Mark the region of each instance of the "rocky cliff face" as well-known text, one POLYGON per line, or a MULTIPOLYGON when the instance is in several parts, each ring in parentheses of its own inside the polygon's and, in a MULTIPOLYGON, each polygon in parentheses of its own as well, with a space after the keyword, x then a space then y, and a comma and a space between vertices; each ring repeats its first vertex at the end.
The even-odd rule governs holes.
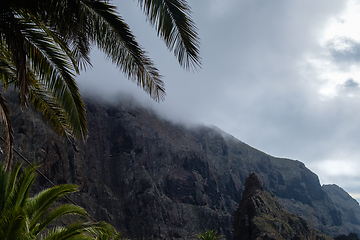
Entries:
POLYGON ((354 199, 345 191, 337 185, 333 184, 334 185, 323 185, 322 188, 326 191, 338 210, 341 212, 342 221, 347 224, 343 224, 342 232, 341 233, 345 235, 348 233, 360 233, 360 210, 359 203, 354 199))
MULTIPOLYGON (((40 170, 55 183, 74 183, 79 185, 79 192, 71 196, 79 205, 84 206, 94 218, 111 222, 130 239, 190 239, 201 230, 214 229, 232 239, 233 235, 233 214, 240 201, 245 179, 252 172, 256 172, 263 183, 266 190, 276 195, 287 210, 299 215, 324 232, 334 236, 338 235, 346 223, 339 210, 320 186, 317 176, 306 168, 302 162, 290 160, 274 158, 251 147, 218 129, 201 126, 190 129, 172 124, 157 117, 152 113, 133 105, 128 101, 113 105, 86 100, 89 135, 86 143, 75 141, 71 142, 58 136, 44 123, 39 115, 26 108, 22 112, 11 103, 16 148, 31 161, 41 165, 40 170)), ((37 187, 48 186, 46 181, 39 176, 37 187)))
POLYGON ((255 173, 251 173, 245 181, 245 188, 238 208, 235 213, 234 220, 234 240, 260 240, 264 239, 269 240, 278 240, 285 239, 289 240, 306 239, 311 239, 324 240, 331 239, 313 228, 303 219, 290 213, 286 212, 276 198, 264 190, 263 185, 255 173))

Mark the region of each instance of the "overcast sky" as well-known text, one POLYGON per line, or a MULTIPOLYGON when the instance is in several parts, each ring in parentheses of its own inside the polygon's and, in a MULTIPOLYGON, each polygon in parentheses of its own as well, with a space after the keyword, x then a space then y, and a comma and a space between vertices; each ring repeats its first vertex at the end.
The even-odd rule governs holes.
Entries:
POLYGON ((151 100, 148 95, 131 82, 97 51, 92 54, 93 68, 77 77, 80 89, 83 93, 90 92, 109 97, 115 97, 127 93, 134 95, 136 99, 145 105, 153 108, 167 118, 177 122, 202 123, 219 127, 247 144, 273 156, 301 160, 310 169, 318 175, 322 184, 335 183, 360 200, 360 19, 360 2, 355 0, 271 0, 188 0, 193 12, 192 17, 198 26, 201 45, 202 69, 198 72, 185 71, 178 64, 176 59, 156 35, 156 31, 148 24, 136 1, 128 0, 114 0, 120 14, 130 26, 138 41, 149 54, 164 77, 167 97, 164 102, 156 103, 151 100))

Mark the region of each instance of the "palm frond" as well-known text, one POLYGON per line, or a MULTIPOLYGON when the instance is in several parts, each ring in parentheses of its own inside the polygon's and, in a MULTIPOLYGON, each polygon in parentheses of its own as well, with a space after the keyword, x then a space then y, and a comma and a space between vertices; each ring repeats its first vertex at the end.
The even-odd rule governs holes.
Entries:
MULTIPOLYGON (((24 207, 26 203, 26 200, 29 196, 30 190, 33 183, 36 177, 36 176, 35 172, 37 168, 36 166, 31 166, 31 165, 24 169, 24 170, 18 178, 16 174, 13 178, 16 181, 14 186, 9 194, 7 204, 6 202, 5 208, 8 208, 8 206, 15 206, 24 207)), ((18 171, 18 167, 17 166, 16 171, 18 171)))
POLYGON ((53 44, 52 40, 45 34, 41 31, 37 31, 31 28, 27 28, 23 30, 27 40, 26 44, 28 49, 30 65, 34 72, 44 84, 47 90, 51 92, 53 96, 60 104, 67 114, 69 123, 73 130, 73 134, 78 138, 85 139, 87 134, 85 110, 84 105, 80 96, 79 91, 72 72, 74 70, 71 61, 56 44, 53 44))
POLYGON ((13 143, 14 145, 13 138, 13 133, 10 116, 10 112, 7 103, 2 95, 0 93, 0 121, 2 124, 4 128, 5 140, 7 157, 6 158, 6 162, 5 169, 10 170, 12 165, 13 153, 13 143))
POLYGON ((128 26, 121 17, 116 14, 115 7, 104 1, 99 1, 81 0, 84 4, 83 9, 84 16, 86 16, 90 26, 88 35, 107 56, 107 57, 126 74, 128 78, 136 82, 138 86, 140 86, 154 99, 158 101, 164 99, 165 93, 164 84, 162 80, 162 77, 154 64, 142 49, 136 41, 128 26))
POLYGON ((11 172, 7 170, 6 171, 5 165, 1 164, 0 167, 1 176, 0 174, 1 179, 0 179, 3 183, 3 187, 1 191, 2 196, 1 194, 1 199, 0 212, 3 212, 4 210, 7 206, 11 206, 11 203, 7 203, 11 200, 9 196, 11 195, 16 187, 16 182, 21 166, 18 162, 14 167, 11 172))
MULTIPOLYGON (((33 72, 31 68, 28 70, 31 83, 31 87, 29 97, 29 101, 34 109, 40 112, 54 130, 61 135, 67 136, 70 139, 74 137, 72 128, 69 124, 67 113, 66 113, 52 93, 46 90, 47 88, 42 84, 33 72)), ((0 78, 6 88, 11 84, 17 86, 16 79, 16 69, 11 61, 10 57, 7 53, 6 49, 2 48, 0 44, 0 78)))
MULTIPOLYGON (((68 119, 68 115, 62 107, 58 100, 56 99, 50 91, 48 91, 45 85, 40 83, 38 78, 31 68, 28 69, 31 85, 29 96, 29 101, 34 109, 40 112, 54 130, 61 135, 66 136, 71 139, 74 137, 72 127, 69 123, 68 119)), ((0 45, 0 78, 2 81, 5 88, 6 88, 11 84, 17 86, 16 77, 16 68, 12 62, 10 53, 4 48, 0 45)))
POLYGON ((201 240, 224 240, 225 238, 225 236, 223 235, 218 235, 218 233, 214 230, 205 230, 201 232, 200 233, 195 235, 195 238, 201 240))
POLYGON ((8 186, 10 181, 10 175, 6 170, 5 172, 5 168, 3 164, 1 164, 0 167, 0 216, 1 218, 1 213, 3 212, 7 197, 8 193, 7 195, 8 186))
MULTIPOLYGON (((46 26, 43 21, 42 21, 35 16, 31 14, 24 10, 21 11, 21 13, 24 18, 27 22, 32 23, 37 27, 37 31, 43 31, 44 34, 55 44, 65 53, 67 58, 71 61, 73 67, 77 74, 81 74, 80 73, 79 69, 87 65, 91 66, 90 59, 88 55, 88 50, 84 52, 83 47, 76 46, 72 51, 68 45, 68 41, 63 37, 59 36, 59 34, 49 28, 49 26, 46 26)), ((83 39, 79 44, 83 44, 87 40, 83 39)), ((71 41, 70 43, 74 45, 71 41)))
POLYGON ((98 240, 120 240, 122 235, 122 233, 120 232, 114 232, 116 233, 108 234, 103 234, 99 235, 98 240))
POLYGON ((42 216, 41 222, 36 222, 40 219, 34 218, 35 219, 30 219, 30 224, 29 228, 32 234, 37 235, 47 227, 50 223, 59 218, 65 215, 77 215, 81 216, 86 217, 87 215, 86 211, 82 208, 78 206, 71 204, 65 204, 58 207, 54 210, 53 210, 45 215, 47 216, 42 216))
POLYGON ((26 225, 26 216, 22 208, 21 208, 17 206, 13 206, 13 207, 8 209, 2 214, 2 218, 0 220, 0 231, 1 239, 6 240, 20 239, 24 239, 26 232, 24 232, 24 229, 26 225))
POLYGON ((190 7, 185 0, 138 0, 139 3, 151 24, 156 27, 158 35, 162 38, 169 49, 174 51, 174 54, 177 58, 181 66, 187 69, 192 67, 196 68, 201 66, 201 59, 199 55, 199 39, 197 35, 197 29, 194 23, 190 17, 191 11, 190 7))
POLYGON ((25 8, 27 12, 29 12, 33 22, 44 23, 47 27, 46 31, 50 28, 60 36, 71 46, 72 54, 76 60, 80 69, 86 69, 87 66, 91 66, 89 54, 91 49, 89 36, 88 35, 89 24, 86 20, 86 16, 81 12, 81 1, 65 0, 38 0, 34 3, 28 4, 25 8))
POLYGON ((1 185, 0 200, 1 205, 0 214, 0 236, 4 239, 23 239, 28 232, 26 231, 27 219, 26 213, 24 209, 27 197, 28 197, 30 188, 34 180, 35 176, 34 172, 36 168, 34 167, 29 167, 24 170, 20 177, 18 175, 21 165, 17 163, 14 168, 10 173, 6 169, 4 165, 0 166, 0 182, 7 181, 1 185))
POLYGON ((71 139, 73 138, 73 131, 67 120, 67 116, 66 113, 61 106, 51 94, 47 91, 40 87, 33 86, 31 90, 29 98, 29 103, 30 101, 32 107, 41 113, 44 118, 50 123, 50 125, 58 134, 66 136, 71 139))
POLYGON ((94 240, 93 236, 101 234, 109 234, 109 231, 114 231, 112 226, 104 222, 94 223, 85 223, 80 221, 72 224, 66 227, 67 228, 61 227, 57 227, 48 233, 43 239, 49 240, 68 239, 79 239, 94 240))
POLYGON ((2 44, 6 44, 8 49, 12 54, 13 62, 16 67, 18 84, 19 88, 20 96, 20 102, 22 106, 27 105, 27 99, 30 89, 30 81, 29 76, 27 70, 27 55, 25 47, 25 39, 21 30, 21 23, 18 22, 18 18, 13 14, 15 14, 10 7, 3 10, 7 13, 2 16, 6 16, 0 23, 0 30, 2 38, 2 44))
POLYGON ((10 82, 13 82, 17 80, 17 72, 16 67, 13 62, 12 59, 11 53, 5 48, 3 43, 1 41, 0 44, 0 80, 3 84, 3 85, 6 90, 10 82))
MULTIPOLYGON (((51 188, 42 191, 32 198, 28 200, 27 205, 27 214, 29 217, 31 223, 29 228, 33 228, 40 220, 44 215, 45 213, 54 202, 68 194, 77 191, 77 187, 76 185, 68 184, 64 184, 60 185, 57 185, 51 188)), ((79 214, 81 213, 79 209, 79 214)))
POLYGON ((115 230, 111 225, 104 222, 94 223, 90 223, 81 221, 73 223, 65 227, 58 227, 52 230, 49 225, 53 220, 65 215, 74 214, 86 217, 87 213, 83 208, 70 204, 61 205, 53 210, 50 210, 50 206, 57 200, 67 194, 76 191, 77 187, 70 184, 58 185, 49 189, 44 190, 33 197, 29 199, 29 191, 34 181, 36 174, 35 172, 37 167, 30 165, 22 170, 24 171, 19 175, 21 164, 16 164, 12 172, 6 171, 4 165, 0 165, 0 233, 1 239, 7 240, 20 239, 42 239, 47 240, 74 239, 89 239, 93 240, 98 236, 104 235, 111 236, 115 235, 115 230))

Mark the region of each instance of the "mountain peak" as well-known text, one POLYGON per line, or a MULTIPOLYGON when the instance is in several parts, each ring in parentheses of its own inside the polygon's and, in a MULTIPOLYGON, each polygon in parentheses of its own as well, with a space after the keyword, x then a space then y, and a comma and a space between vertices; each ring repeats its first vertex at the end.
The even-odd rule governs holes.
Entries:
POLYGON ((264 239, 312 239, 325 240, 326 236, 313 228, 303 219, 293 214, 286 212, 277 199, 264 190, 262 183, 255 173, 251 173, 247 178, 245 182, 245 188, 238 208, 235 213, 234 220, 234 240, 247 239, 255 239, 259 240, 264 239))
POLYGON ((252 191, 258 191, 256 190, 262 191, 264 190, 263 185, 263 184, 255 172, 253 172, 246 178, 245 183, 245 189, 244 194, 249 192, 252 191))

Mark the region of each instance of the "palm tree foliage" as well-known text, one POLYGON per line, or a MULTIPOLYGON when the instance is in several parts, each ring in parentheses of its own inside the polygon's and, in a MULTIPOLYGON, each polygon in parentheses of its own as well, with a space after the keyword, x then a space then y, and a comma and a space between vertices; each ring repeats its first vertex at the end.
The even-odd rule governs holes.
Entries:
MULTIPOLYGON (((87 132, 84 106, 75 81, 75 77, 81 70, 91 66, 89 54, 92 46, 96 45, 112 62, 124 72, 126 76, 147 92, 154 99, 158 101, 163 99, 165 95, 164 85, 159 71, 143 49, 138 44, 128 26, 117 12, 115 7, 106 0, 11 0, 3 1, 0 10, 0 78, 2 82, 2 89, 6 90, 9 86, 13 86, 19 93, 21 106, 29 103, 42 113, 56 131, 63 135, 85 139, 87 132)), ((190 17, 191 12, 186 0, 138 0, 140 6, 143 10, 149 21, 156 29, 158 34, 164 41, 169 50, 173 51, 178 60, 180 65, 187 69, 200 66, 199 47, 199 41, 194 24, 190 17)), ((0 96, 0 119, 4 126, 8 147, 7 168, 9 168, 12 155, 11 149, 13 141, 8 107, 4 98, 0 96)))
POLYGON ((36 176, 35 172, 36 168, 32 166, 27 167, 20 175, 20 163, 16 165, 11 173, 5 170, 4 164, 0 168, 0 233, 1 239, 6 240, 39 239, 48 240, 55 239, 59 240, 72 239, 94 239, 98 237, 105 240, 104 236, 112 236, 115 232, 112 226, 103 222, 97 223, 89 223, 82 220, 63 227, 54 227, 50 230, 49 225, 61 217, 67 215, 78 215, 84 217, 88 216, 86 212, 83 208, 70 204, 65 204, 55 207, 53 205, 57 200, 72 192, 76 191, 77 186, 69 184, 58 185, 40 192, 33 197, 29 197, 31 187, 34 181, 36 176))
POLYGON ((216 231, 212 230, 205 230, 203 231, 198 234, 195 235, 196 239, 203 240, 224 240, 225 238, 225 236, 223 235, 218 235, 218 233, 216 231))
POLYGON ((121 232, 110 233, 109 235, 108 233, 104 234, 100 234, 98 238, 98 240, 119 240, 124 239, 120 236, 122 235, 121 232))

